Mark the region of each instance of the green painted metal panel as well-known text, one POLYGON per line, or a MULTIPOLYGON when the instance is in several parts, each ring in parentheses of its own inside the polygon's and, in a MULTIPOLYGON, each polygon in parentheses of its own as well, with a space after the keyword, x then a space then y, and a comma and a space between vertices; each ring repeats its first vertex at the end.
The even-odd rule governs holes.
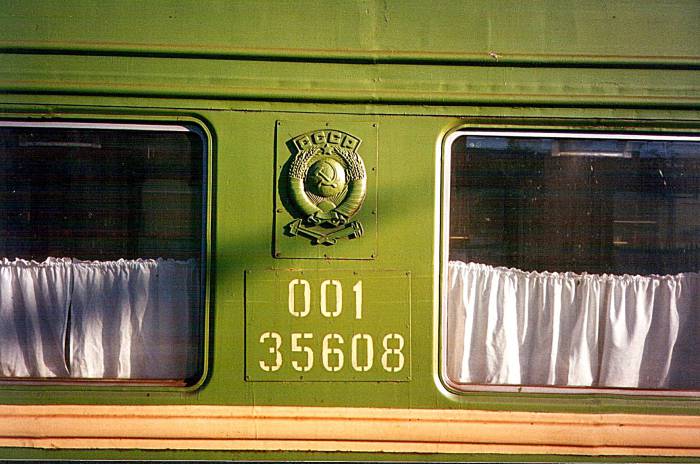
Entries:
MULTIPOLYGON (((270 249, 274 230, 275 166, 276 120, 309 122, 309 113, 277 112, 262 102, 239 111, 189 110, 153 108, 155 101, 128 100, 131 105, 94 97, 75 97, 80 106, 52 105, 34 106, 31 114, 83 120, 175 120, 188 114, 209 128, 213 137, 213 197, 211 343, 210 376, 196 392, 171 392, 129 387, 81 386, 17 386, 4 388, 0 394, 5 403, 34 403, 48 401, 55 403, 160 404, 258 404, 408 407, 477 407, 481 409, 551 411, 651 411, 686 414, 698 413, 697 399, 631 398, 588 396, 574 398, 563 395, 531 395, 476 393, 450 397, 436 383, 437 362, 436 339, 439 335, 436 318, 437 302, 434 297, 435 247, 436 164, 440 139, 447 131, 466 122, 479 126, 533 127, 533 119, 521 117, 538 115, 540 127, 574 129, 594 125, 594 119, 575 120, 582 113, 577 109, 503 109, 491 111, 511 114, 510 118, 477 118, 475 109, 466 118, 441 117, 436 109, 433 116, 367 115, 382 128, 378 133, 378 203, 381 231, 377 238, 380 253, 374 261, 275 259, 270 249), (305 387, 305 382, 245 382, 245 270, 260 271, 266 269, 287 269, 371 272, 389 269, 404 269, 411 272, 412 373, 410 382, 317 382, 313 390, 305 387), (250 173, 269 174, 266 183, 250 173), (559 117, 548 121, 547 114, 559 117)), ((668 118, 667 111, 589 110, 589 115, 607 119, 616 128, 635 127, 632 117, 646 121, 646 129, 663 126, 653 119, 668 118)), ((332 119, 340 128, 353 123, 366 109, 357 105, 349 115, 334 114, 332 119)), ((3 105, 3 115, 21 110, 21 105, 3 105)), ((317 114, 317 121, 330 120, 324 114, 317 114)), ((44 97, 50 101, 60 101, 58 97, 44 97)), ((320 112, 323 107, 306 107, 320 112)), ((178 107, 179 100, 168 103, 178 107)))
POLYGON ((689 69, 672 70, 609 68, 490 66, 449 66, 441 64, 406 65, 292 61, 212 60, 185 57, 181 58, 116 56, 86 56, 0 53, 0 91, 16 93, 52 92, 63 94, 94 95, 153 96, 174 98, 238 99, 271 101, 280 100, 367 103, 452 105, 482 104, 489 105, 553 105, 658 107, 697 108, 700 101, 700 83, 697 72, 689 69))
POLYGON ((246 272, 246 381, 408 381, 411 373, 410 274, 396 271, 250 271, 246 272))
MULTIPOLYGON (((372 122, 345 122, 340 124, 297 118, 290 121, 276 121, 276 176, 274 256, 278 258, 370 259, 377 257, 378 214, 377 205, 377 124, 372 122), (340 224, 322 224, 315 226, 306 219, 308 215, 300 210, 299 202, 307 203, 310 208, 315 207, 306 193, 293 191, 290 167, 304 152, 311 156, 313 150, 316 154, 310 158, 303 184, 308 185, 312 170, 326 159, 342 161, 337 150, 342 150, 360 158, 359 169, 362 175, 363 188, 356 187, 355 199, 350 191, 352 182, 345 178, 351 171, 337 164, 343 176, 344 189, 340 188, 340 195, 331 211, 354 209, 348 206, 351 202, 359 203, 359 210, 353 213, 340 224), (296 146, 300 138, 308 142, 309 149, 296 146)), ((324 198, 316 195, 317 200, 324 198)))
MULTIPOLYGON (((212 375, 206 386, 198 392, 198 402, 219 404, 237 404, 336 405, 407 407, 418 400, 417 392, 435 388, 431 373, 433 363, 432 340, 424 331, 432 331, 433 301, 431 294, 433 222, 429 217, 414 222, 412 214, 431 214, 434 190, 432 177, 426 177, 420 172, 434 172, 434 142, 445 121, 434 119, 421 123, 421 118, 411 118, 414 127, 408 132, 400 121, 404 118, 383 118, 378 136, 390 142, 377 160, 385 187, 383 195, 377 198, 379 209, 387 208, 387 215, 382 217, 382 233, 377 236, 377 246, 381 252, 375 260, 319 260, 274 258, 271 250, 273 233, 273 208, 275 196, 274 157, 276 140, 275 125, 277 120, 304 123, 303 130, 325 120, 322 115, 315 119, 303 114, 258 111, 254 112, 207 112, 206 117, 217 135, 217 188, 215 246, 215 295, 212 375), (420 386, 412 382, 344 382, 317 382, 311 389, 302 382, 245 382, 245 271, 259 272, 270 269, 282 271, 299 269, 309 272, 321 270, 328 274, 352 270, 361 274, 392 269, 411 270, 411 288, 410 307, 412 324, 421 323, 423 335, 419 340, 411 336, 411 353, 421 350, 421 366, 412 365, 412 378, 421 371, 420 386), (433 141, 418 148, 418 140, 427 137, 433 141), (266 173, 267 182, 249 173, 266 173), (409 198, 406 194, 406 185, 417 194, 409 198), (405 252, 405 243, 411 243, 412 253, 405 252), (417 276, 411 269, 421 271, 417 276), (404 166, 408 161, 413 167, 404 166)), ((358 115, 333 115, 334 127, 349 128, 359 120, 358 115)), ((351 298, 353 283, 343 284, 345 294, 351 298)), ((404 306, 402 298, 395 303, 397 308, 404 306)))
POLYGON ((676 113, 663 110, 587 110, 588 119, 580 119, 580 109, 542 108, 491 109, 490 117, 479 117, 480 109, 465 110, 464 118, 440 116, 441 109, 423 110, 431 116, 386 115, 376 114, 383 108, 346 107, 348 114, 322 114, 328 107, 305 106, 306 112, 278 111, 268 103, 246 104, 241 111, 196 109, 215 102, 202 102, 185 110, 176 108, 185 100, 171 100, 167 102, 148 100, 106 100, 101 97, 74 97, 73 105, 59 104, 60 97, 46 96, 44 100, 55 103, 30 107, 3 104, 3 116, 17 118, 19 111, 30 109, 33 117, 91 120, 161 121, 182 119, 185 113, 210 129, 212 140, 212 200, 211 349, 209 377, 193 392, 93 385, 55 386, 5 386, 0 393, 3 403, 168 404, 231 404, 304 405, 448 408, 469 408, 503 410, 602 412, 651 412, 681 414, 698 414, 698 399, 637 398, 594 395, 584 396, 476 393, 449 395, 440 386, 436 374, 438 367, 438 304, 435 291, 435 214, 437 190, 436 175, 439 145, 444 133, 466 123, 473 127, 554 128, 568 130, 596 127, 651 130, 656 128, 693 131, 693 122, 660 123, 676 113), (313 390, 300 381, 246 382, 245 335, 245 271, 257 272, 272 269, 335 272, 352 270, 363 274, 397 268, 411 272, 411 380, 406 382, 350 381, 315 382, 313 390), (374 260, 331 260, 275 259, 270 249, 274 230, 276 121, 332 121, 341 128, 356 122, 364 112, 368 121, 378 121, 378 204, 381 232, 377 237, 379 256, 374 260), (308 110, 320 113, 311 118, 308 110))
MULTIPOLYGON (((700 116, 700 41, 696 40, 700 4, 693 0, 606 3, 601 1, 391 2, 374 1, 330 2, 179 2, 6 1, 0 11, 0 117, 100 121, 198 121, 211 132, 210 328, 208 377, 193 390, 94 385, 1 385, 1 403, 298 405, 615 413, 700 414, 700 399, 688 398, 474 392, 454 395, 444 389, 438 375, 440 352, 438 249, 440 148, 444 135, 457 127, 698 133, 700 116), (375 170, 361 214, 378 213, 366 224, 375 224, 373 236, 368 235, 326 258, 301 238, 283 236, 279 225, 292 221, 278 195, 279 165, 292 155, 281 146, 295 136, 328 124, 364 139, 359 152, 375 170), (324 280, 343 282, 343 308, 353 308, 355 277, 362 279, 368 307, 383 309, 362 322, 325 318, 316 299, 307 321, 288 312, 289 281, 305 278, 317 299, 324 280), (333 332, 343 336, 344 370, 311 372, 304 377, 288 363, 275 372, 255 370, 270 352, 259 336, 274 331, 284 337, 284 359, 304 365, 299 352, 291 352, 291 333, 311 333, 315 367, 323 368, 323 337, 333 332), (389 373, 348 369, 353 334, 372 334, 376 367, 381 365, 381 338, 408 321, 411 329, 405 342, 411 370, 389 373), (280 120, 287 132, 276 131, 280 120), (277 247, 284 239, 293 245, 277 247)), ((76 451, 3 450, 2 457, 246 459, 310 457, 306 453, 263 455, 257 453, 109 451, 92 454, 76 451)), ((313 457, 345 459, 352 456, 327 453, 313 457)), ((335 284, 327 284, 328 298, 335 298, 335 284)), ((365 459, 384 459, 387 455, 363 454, 365 459)), ((302 295, 296 287, 295 304, 303 305, 302 295)), ((445 456, 425 455, 419 458, 446 460, 445 456)))
POLYGON ((609 62, 630 65, 690 64, 700 56, 700 45, 696 33, 700 5, 695 0, 673 0, 664 2, 543 0, 528 1, 502 0, 485 2, 356 0, 319 2, 312 0, 289 2, 278 0, 267 2, 263 7, 255 0, 190 0, 141 2, 137 1, 103 2, 95 0, 51 1, 4 0, 0 15, 0 47, 7 49, 68 50, 131 53, 178 53, 217 56, 265 56, 282 59, 292 56, 314 59, 339 59, 409 61, 474 61, 490 63, 518 62, 601 63, 609 62))

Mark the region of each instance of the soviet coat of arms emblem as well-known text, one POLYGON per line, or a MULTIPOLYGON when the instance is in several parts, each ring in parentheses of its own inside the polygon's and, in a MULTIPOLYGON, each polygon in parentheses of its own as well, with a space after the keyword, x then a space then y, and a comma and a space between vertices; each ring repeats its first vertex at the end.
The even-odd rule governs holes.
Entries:
POLYGON ((312 244, 333 245, 341 238, 358 238, 364 233, 361 222, 351 220, 361 207, 366 195, 367 177, 364 163, 357 150, 361 143, 360 139, 339 130, 325 129, 303 134, 294 138, 291 144, 294 151, 289 161, 287 170, 289 202, 296 219, 287 225, 286 234, 293 236, 303 236, 311 240, 312 244))

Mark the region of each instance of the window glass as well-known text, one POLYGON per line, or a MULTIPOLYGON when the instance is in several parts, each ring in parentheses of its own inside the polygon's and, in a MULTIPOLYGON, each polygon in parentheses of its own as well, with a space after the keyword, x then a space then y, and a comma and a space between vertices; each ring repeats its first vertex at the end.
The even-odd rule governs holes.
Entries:
POLYGON ((449 260, 447 276, 446 363, 448 382, 462 389, 471 385, 600 388, 647 390, 670 389, 682 391, 700 390, 700 274, 700 141, 670 137, 608 136, 560 134, 474 133, 458 135, 451 144, 449 202, 449 260))
POLYGON ((202 346, 202 267, 205 208, 205 141, 198 131, 181 126, 101 125, 78 123, 28 123, 0 122, 0 316, 0 376, 5 379, 50 379, 153 380, 183 383, 194 379, 200 370, 202 346))

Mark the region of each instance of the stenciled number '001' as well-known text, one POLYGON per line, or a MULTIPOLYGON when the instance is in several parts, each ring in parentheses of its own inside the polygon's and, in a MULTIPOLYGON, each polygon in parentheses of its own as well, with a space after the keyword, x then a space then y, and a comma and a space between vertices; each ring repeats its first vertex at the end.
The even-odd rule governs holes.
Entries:
MULTIPOLYGON (((289 282, 288 289, 288 309, 290 314, 295 317, 305 317, 309 315, 311 308, 311 287, 308 281, 301 279, 294 279, 289 282), (297 287, 301 287, 303 294, 303 306, 301 309, 297 308, 295 300, 295 292, 297 287)), ((321 283, 320 290, 320 310, 322 315, 329 318, 339 316, 342 312, 342 294, 343 296, 342 284, 337 280, 325 280, 321 283), (328 295, 328 287, 333 287, 335 291, 335 300, 333 304, 333 308, 329 310, 328 295)), ((359 320, 362 319, 362 280, 358 280, 353 287, 353 291, 355 295, 355 319, 359 320)))

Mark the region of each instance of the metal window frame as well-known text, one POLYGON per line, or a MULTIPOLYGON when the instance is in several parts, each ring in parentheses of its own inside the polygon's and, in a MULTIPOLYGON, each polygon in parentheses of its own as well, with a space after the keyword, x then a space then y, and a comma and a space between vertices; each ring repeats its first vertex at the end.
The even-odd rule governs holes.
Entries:
POLYGON ((158 120, 139 122, 111 122, 104 118, 97 116, 94 120, 86 122, 71 120, 48 120, 44 121, 12 119, 0 120, 0 128, 25 128, 140 131, 147 132, 186 132, 195 134, 202 140, 202 170, 201 187, 202 203, 200 207, 201 221, 199 254, 200 258, 199 269, 200 290, 199 304, 196 309, 201 316, 199 320, 201 332, 198 347, 200 360, 195 377, 191 379, 156 379, 73 378, 69 379, 49 377, 37 378, 0 378, 0 385, 17 386, 35 386, 51 387, 78 386, 90 388, 94 386, 99 389, 114 387, 121 389, 147 389, 187 391, 199 388, 208 375, 209 331, 209 302, 208 279, 210 266, 209 257, 209 226, 212 214, 210 207, 212 201, 210 179, 212 137, 201 122, 190 118, 167 121, 158 120), (173 386, 173 382, 181 382, 182 384, 173 386))
POLYGON ((497 129, 493 130, 461 127, 447 133, 442 140, 438 140, 436 148, 437 155, 436 182, 439 193, 436 197, 436 261, 435 286, 439 310, 436 319, 438 328, 437 333, 438 385, 446 389, 446 395, 473 393, 510 393, 584 395, 594 394, 650 397, 700 397, 700 390, 643 389, 639 388, 605 387, 552 386, 516 385, 496 385, 465 383, 452 380, 447 373, 447 279, 449 256, 451 165, 452 147, 456 140, 464 136, 573 139, 612 140, 700 142, 700 136, 692 135, 665 135, 642 133, 579 131, 564 129, 558 130, 514 129, 497 129))

